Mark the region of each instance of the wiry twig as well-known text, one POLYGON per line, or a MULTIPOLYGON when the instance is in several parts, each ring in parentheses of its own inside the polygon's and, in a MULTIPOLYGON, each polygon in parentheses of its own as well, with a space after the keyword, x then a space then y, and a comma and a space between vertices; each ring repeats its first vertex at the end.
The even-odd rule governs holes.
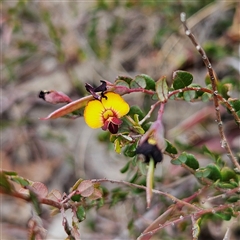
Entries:
MULTIPOLYGON (((181 92, 190 91, 200 91, 214 95, 212 94, 214 94, 213 90, 209 89, 210 88, 198 87, 186 87, 182 89, 179 89, 169 92, 168 97, 169 98, 181 92)), ((232 114, 234 118, 237 123, 240 123, 240 118, 237 114, 235 110, 231 105, 225 98, 220 95, 217 95, 218 101, 224 105, 232 114)))
MULTIPOLYGON (((51 199, 46 198, 42 198, 38 197, 38 199, 39 203, 51 206, 59 209, 59 210, 63 208, 66 209, 72 208, 71 207, 71 205, 67 203, 62 203, 55 201, 51 199)), ((32 202, 32 200, 29 195, 23 194, 16 191, 12 192, 7 192, 2 189, 0 189, 0 193, 3 194, 5 194, 11 196, 15 198, 18 198, 28 202, 32 202)))
POLYGON ((240 188, 238 187, 235 188, 230 190, 228 189, 225 193, 211 197, 208 197, 205 201, 205 202, 215 200, 219 198, 227 198, 229 196, 233 195, 235 193, 240 193, 240 188))
POLYGON ((151 105, 151 107, 149 111, 144 118, 140 121, 139 120, 139 125, 142 125, 147 119, 151 117, 151 115, 155 108, 160 102, 160 101, 156 102, 155 104, 151 105))
POLYGON ((142 233, 139 237, 138 240, 142 240, 146 238, 143 238, 148 235, 151 236, 155 234, 160 230, 168 226, 174 226, 174 225, 183 221, 189 218, 195 218, 195 219, 199 218, 204 215, 210 213, 215 213, 219 211, 222 211, 229 208, 238 207, 240 206, 240 201, 234 203, 217 206, 212 208, 199 210, 198 212, 188 214, 183 216, 181 215, 170 221, 165 222, 167 223, 161 224, 156 228, 151 230, 152 231, 142 233))
POLYGON ((216 117, 216 121, 218 125, 219 132, 221 139, 221 145, 227 152, 227 154, 234 165, 239 172, 240 172, 240 165, 237 160, 235 156, 234 156, 230 147, 227 140, 223 130, 223 124, 221 119, 221 115, 219 110, 219 103, 217 87, 217 79, 214 72, 213 68, 204 50, 199 44, 194 36, 189 29, 186 24, 186 15, 185 13, 181 13, 181 21, 185 30, 185 34, 187 35, 198 51, 199 52, 206 67, 210 78, 213 91, 213 98, 215 109, 216 117))
MULTIPOLYGON (((152 191, 153 193, 165 196, 169 198, 174 202, 179 204, 180 205, 185 206, 191 209, 193 209, 199 211, 201 208, 179 199, 170 194, 159 190, 153 189, 152 191)), ((146 192, 147 187, 145 187, 145 186, 132 183, 121 180, 115 180, 109 179, 103 178, 105 179, 91 179, 92 183, 100 183, 105 182, 121 184, 131 187, 132 187, 140 189, 144 189, 146 192)))

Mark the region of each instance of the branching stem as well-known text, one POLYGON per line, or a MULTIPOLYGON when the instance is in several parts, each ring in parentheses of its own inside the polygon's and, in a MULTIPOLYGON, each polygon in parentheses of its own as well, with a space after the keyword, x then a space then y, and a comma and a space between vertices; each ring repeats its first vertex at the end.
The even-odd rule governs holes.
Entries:
POLYGON ((240 172, 240 165, 237 160, 235 156, 234 156, 227 140, 225 134, 223 130, 223 126, 219 109, 219 95, 217 89, 217 79, 215 75, 214 70, 204 50, 197 41, 195 37, 188 27, 186 23, 186 14, 182 12, 180 18, 185 31, 185 33, 189 38, 200 54, 204 63, 206 67, 210 78, 213 91, 213 99, 215 108, 216 120, 216 121, 218 125, 219 132, 221 139, 221 145, 226 151, 230 159, 239 172, 240 172))
MULTIPOLYGON (((179 203, 179 204, 195 210, 197 210, 202 209, 198 207, 189 203, 179 199, 168 193, 160 191, 160 190, 153 189, 152 192, 156 194, 163 195, 169 198, 174 202, 179 203)), ((132 183, 121 180, 115 180, 107 179, 103 178, 105 179, 91 179, 92 183, 96 183, 107 182, 121 184, 131 187, 142 189, 146 190, 148 188, 144 186, 132 183)))
POLYGON ((191 213, 184 216, 182 216, 182 215, 174 220, 166 222, 165 224, 162 224, 158 227, 151 231, 142 233, 139 237, 138 240, 140 240, 144 239, 145 236, 149 235, 151 236, 158 232, 160 230, 168 226, 173 226, 178 223, 182 221, 190 218, 194 218, 196 219, 208 213, 215 213, 219 211, 222 211, 228 208, 237 207, 239 207, 240 205, 240 201, 237 202, 233 204, 228 204, 222 205, 215 207, 212 208, 199 210, 199 211, 193 214, 191 213))

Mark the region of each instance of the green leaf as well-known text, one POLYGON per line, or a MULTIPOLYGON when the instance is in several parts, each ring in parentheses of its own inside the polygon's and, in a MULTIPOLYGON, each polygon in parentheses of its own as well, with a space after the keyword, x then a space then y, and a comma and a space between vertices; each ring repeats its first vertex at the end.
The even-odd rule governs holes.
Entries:
MULTIPOLYGON (((101 142, 108 142, 110 137, 110 132, 108 131, 101 131, 98 135, 98 140, 101 142)), ((115 136, 113 135, 111 134, 111 136, 115 136)))
POLYGON ((192 73, 191 75, 189 72, 178 70, 173 73, 173 87, 175 90, 187 87, 188 86, 192 83, 193 79, 192 73))
POLYGON ((130 88, 133 89, 137 88, 141 88, 141 87, 136 81, 132 81, 130 84, 130 88))
POLYGON ((226 209, 220 212, 221 211, 216 212, 215 214, 221 218, 226 221, 229 221, 233 215, 233 212, 231 208, 227 208, 229 209, 226 209))
POLYGON ((111 206, 113 206, 119 202, 120 201, 125 200, 129 192, 127 191, 122 191, 122 189, 120 188, 116 188, 112 190, 112 198, 110 202, 111 202, 111 206))
POLYGON ((130 110, 128 114, 129 115, 133 118, 134 118, 134 115, 137 114, 138 115, 140 120, 144 118, 144 114, 141 109, 137 106, 132 106, 131 105, 130 110))
POLYGON ((218 187, 228 189, 233 189, 237 186, 231 184, 231 183, 222 182, 218 182, 217 185, 218 187))
POLYGON ((210 85, 211 84, 211 80, 209 74, 207 74, 205 78, 205 83, 206 85, 210 85))
POLYGON ((16 176, 19 175, 15 172, 11 171, 4 171, 2 172, 6 175, 12 176, 16 176))
POLYGON ((140 87, 150 90, 155 90, 155 81, 149 76, 145 74, 139 74, 141 75, 137 75, 134 80, 140 87))
POLYGON ((164 76, 160 78, 156 83, 156 92, 158 96, 158 99, 162 102, 166 102, 168 98, 168 88, 166 76, 164 76))
POLYGON ((171 162, 173 165, 181 165, 182 163, 178 158, 176 159, 172 159, 171 162))
POLYGON ((152 124, 151 122, 144 122, 142 126, 142 127, 145 132, 148 131, 152 124))
POLYGON ((187 160, 187 154, 188 153, 184 152, 177 158, 183 163, 185 163, 187 160))
POLYGON ((202 150, 204 154, 210 156, 216 163, 220 157, 220 155, 216 153, 215 153, 210 150, 204 145, 202 148, 202 150))
POLYGON ((238 183, 238 177, 236 173, 230 168, 226 166, 222 168, 221 171, 222 181, 225 182, 229 182, 231 179, 238 183))
POLYGON ((136 172, 129 181, 131 183, 135 183, 139 176, 138 171, 136 171, 136 172))
POLYGON ((126 147, 124 151, 124 155, 128 157, 134 157, 136 154, 136 150, 137 142, 132 144, 131 144, 126 147))
POLYGON ((139 115, 138 114, 134 114, 133 118, 136 123, 139 124, 139 115))
POLYGON ((240 100, 236 99, 230 101, 229 102, 234 109, 235 111, 236 112, 240 111, 240 100))
POLYGON ((165 139, 166 144, 166 148, 165 151, 171 154, 177 154, 178 153, 176 148, 167 140, 165 139))
POLYGON ((11 192, 11 191, 13 187, 9 181, 9 180, 6 175, 5 172, 0 172, 0 186, 3 187, 6 192, 11 192))
POLYGON ((230 196, 227 200, 228 203, 232 203, 240 201, 239 200, 239 196, 230 196))
POLYGON ((239 183, 234 180, 235 179, 230 179, 230 183, 235 187, 239 187, 239 183))
POLYGON ((152 100, 155 101, 159 100, 158 94, 156 93, 154 93, 151 97, 152 100))
POLYGON ((142 75, 137 75, 134 80, 141 88, 146 88, 147 84, 146 86, 146 82, 144 78, 145 77, 140 76, 142 75))
POLYGON ((118 80, 126 82, 128 84, 132 83, 130 82, 134 80, 130 77, 126 76, 118 76, 115 82, 120 81, 118 80))
MULTIPOLYGON (((196 97, 195 95, 195 98, 201 97, 202 96, 204 92, 200 90, 197 90, 195 92, 196 97)), ((188 86, 188 87, 192 87, 199 88, 200 89, 202 86, 198 84, 193 83, 188 86)))
POLYGON ((116 135, 111 134, 109 139, 110 141, 110 142, 114 143, 114 141, 119 137, 116 135))
POLYGON ((121 147, 120 142, 118 137, 114 142, 114 148, 116 153, 120 154, 121 152, 121 147))
POLYGON ((72 201, 77 202, 81 202, 79 201, 83 198, 82 197, 80 194, 76 194, 72 196, 71 199, 72 201))
POLYGON ((202 168, 200 168, 196 170, 195 175, 197 178, 207 178, 210 174, 211 173, 210 169, 202 168))
POLYGON ((99 200, 98 198, 98 202, 97 209, 98 209, 104 206, 105 202, 104 198, 100 198, 99 200))
POLYGON ((130 88, 129 84, 126 82, 122 80, 118 80, 115 82, 116 86, 124 86, 128 88, 130 88))
POLYGON ((191 154, 189 154, 185 152, 183 152, 178 158, 171 161, 173 165, 179 165, 183 163, 187 165, 189 167, 195 170, 199 168, 199 164, 195 157, 191 154))
POLYGON ((79 222, 81 222, 86 218, 86 214, 85 210, 83 206, 79 206, 77 209, 76 213, 77 219, 78 217, 79 222))
POLYGON ((30 198, 33 205, 38 215, 42 214, 41 213, 41 206, 39 201, 38 198, 37 194, 30 189, 28 188, 29 190, 30 198))
POLYGON ((219 81, 217 87, 219 94, 220 94, 226 99, 227 99, 231 96, 229 96, 229 92, 231 91, 231 85, 229 84, 224 83, 220 82, 219 81))
POLYGON ((126 173, 128 170, 130 166, 130 163, 132 162, 128 161, 126 165, 119 171, 122 173, 126 173))
POLYGON ((185 163, 187 166, 195 170, 199 168, 199 163, 195 157, 193 157, 195 156, 191 154, 187 154, 187 159, 185 163))
POLYGON ((137 132, 140 134, 144 134, 145 132, 143 128, 139 126, 132 126, 135 130, 137 132))
POLYGON ((208 178, 214 181, 221 180, 222 178, 220 170, 216 165, 209 165, 205 167, 210 170, 210 175, 209 173, 208 178))
POLYGON ((183 93, 183 97, 185 101, 189 102, 194 99, 196 95, 195 91, 184 91, 183 93))
POLYGON ((24 187, 29 185, 30 184, 28 180, 23 178, 19 176, 14 176, 10 179, 13 181, 19 184, 24 187))

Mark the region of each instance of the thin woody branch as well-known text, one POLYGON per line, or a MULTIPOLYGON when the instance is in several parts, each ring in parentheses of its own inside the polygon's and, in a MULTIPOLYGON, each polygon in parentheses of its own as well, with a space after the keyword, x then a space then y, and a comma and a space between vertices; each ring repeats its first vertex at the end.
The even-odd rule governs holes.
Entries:
MULTIPOLYGON (((213 95, 213 90, 209 89, 210 88, 196 87, 185 87, 185 88, 172 91, 168 94, 168 98, 181 92, 188 91, 200 91, 208 93, 213 95)), ((219 102, 226 106, 228 109, 232 114, 236 122, 240 123, 240 119, 235 110, 227 100, 220 95, 217 95, 219 102)))
POLYGON ((158 225, 160 226, 156 228, 151 230, 152 231, 142 233, 139 237, 138 240, 143 240, 145 236, 149 235, 150 236, 154 235, 155 234, 160 230, 168 226, 174 225, 179 223, 187 219, 192 218, 196 219, 208 213, 213 213, 227 209, 227 208, 238 207, 240 206, 240 202, 239 201, 233 204, 228 204, 222 205, 215 207, 207 209, 200 210, 197 212, 188 214, 184 216, 181 215, 175 219, 171 221, 169 221, 164 224, 158 225))
POLYGON ((208 71, 209 76, 210 78, 213 91, 213 99, 215 108, 216 120, 216 121, 218 125, 219 132, 221 139, 221 145, 226 151, 228 156, 238 171, 239 173, 240 171, 240 165, 237 160, 232 151, 226 138, 225 134, 223 130, 223 124, 221 119, 221 115, 219 110, 219 103, 217 87, 217 79, 215 75, 214 70, 204 50, 197 41, 195 37, 188 27, 186 23, 186 15, 185 13, 181 13, 180 18, 184 28, 185 32, 185 33, 189 38, 200 54, 205 65, 208 71))
MULTIPOLYGON (((198 207, 189 203, 179 199, 170 194, 159 190, 153 189, 152 191, 153 193, 165 196, 169 198, 174 202, 178 203, 182 205, 192 209, 197 210, 202 209, 198 207)), ((131 187, 142 189, 146 190, 148 188, 144 186, 132 183, 121 180, 103 179, 91 179, 92 183, 96 183, 107 182, 121 184, 131 187)))

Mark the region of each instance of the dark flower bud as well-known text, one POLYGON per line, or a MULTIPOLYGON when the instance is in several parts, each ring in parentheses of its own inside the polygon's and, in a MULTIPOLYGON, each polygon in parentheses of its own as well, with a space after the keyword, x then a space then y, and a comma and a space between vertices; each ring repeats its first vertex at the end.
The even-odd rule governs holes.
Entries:
POLYGON ((163 160, 163 156, 161 151, 158 147, 155 140, 153 138, 149 138, 146 140, 137 147, 136 152, 137 154, 141 154, 145 156, 145 162, 148 163, 149 163, 151 157, 154 161, 155 167, 157 163, 162 161, 163 160))

